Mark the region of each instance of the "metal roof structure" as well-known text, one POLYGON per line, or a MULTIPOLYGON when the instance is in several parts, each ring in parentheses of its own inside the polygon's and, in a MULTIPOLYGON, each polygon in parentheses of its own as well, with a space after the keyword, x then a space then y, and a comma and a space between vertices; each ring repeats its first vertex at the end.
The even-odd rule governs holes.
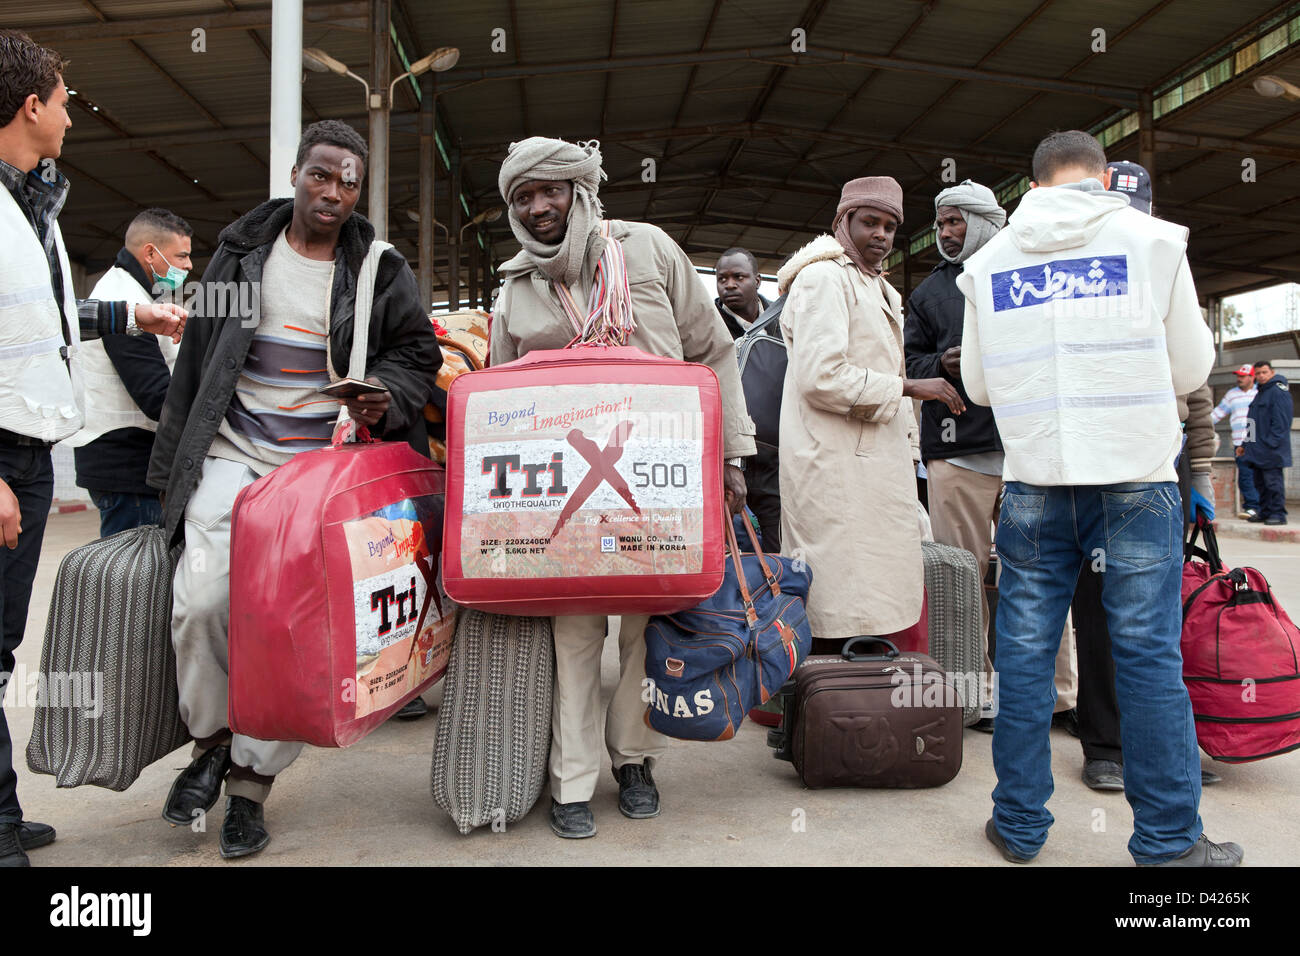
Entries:
MULTIPOLYGON (((600 192, 611 217, 657 222, 702 265, 733 244, 751 248, 765 272, 829 225, 842 182, 863 175, 892 175, 905 188, 905 219, 889 268, 900 288, 912 287, 938 260, 932 241, 933 195, 951 181, 969 178, 995 187, 1011 207, 1026 188, 1032 148, 1051 129, 1084 128, 1099 134, 1111 158, 1141 161, 1154 171, 1156 213, 1191 228, 1190 256, 1199 291, 1208 300, 1300 276, 1300 102, 1260 96, 1252 82, 1271 74, 1300 86, 1300 3, 1264 0, 880 0, 379 0, 391 6, 391 76, 437 46, 459 46, 461 61, 446 74, 399 83, 390 120, 389 237, 414 263, 417 259, 421 100, 436 104, 436 215, 456 237, 474 215, 500 203, 495 177, 508 143, 534 134, 600 140, 609 179, 600 192)), ((196 259, 211 254, 219 228, 266 196, 271 4, 265 0, 52 0, 28 7, 4 0, 3 26, 22 29, 72 60, 65 77, 77 105, 60 164, 75 184, 61 219, 71 255, 92 271, 113 257, 128 219, 146 205, 168 206, 194 224, 196 259)), ((305 1, 303 40, 369 76, 373 3, 305 1)), ((335 75, 306 73, 302 122, 336 116, 366 132, 366 102, 356 83, 335 75)), ((477 229, 479 261, 499 263, 516 249, 505 218, 477 229)), ((447 285, 449 255, 462 262, 462 251, 438 241, 432 266, 436 288, 447 285)))

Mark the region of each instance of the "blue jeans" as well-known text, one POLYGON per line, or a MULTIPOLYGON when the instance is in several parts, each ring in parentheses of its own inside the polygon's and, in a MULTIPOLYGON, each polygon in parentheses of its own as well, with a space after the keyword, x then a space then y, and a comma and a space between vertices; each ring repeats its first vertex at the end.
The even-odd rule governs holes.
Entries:
MULTIPOLYGON (((0 698, 13 671, 16 651, 24 636, 29 602, 53 495, 54 477, 49 447, 0 444, 0 479, 7 483, 19 503, 21 528, 16 547, 11 551, 0 541, 0 698)), ((0 709, 0 824, 19 823, 23 817, 16 791, 17 778, 13 766, 13 747, 10 732, 2 709, 0 709)))
POLYGON ((1055 699, 1054 662, 1079 571, 1086 560, 1102 571, 1102 600, 1112 644, 1124 766, 1125 794, 1134 814, 1134 832, 1127 846, 1137 863, 1161 862, 1185 852, 1200 837, 1200 765, 1190 700, 1182 680, 1181 625, 1182 512, 1177 486, 1173 482, 1047 487, 1008 482, 996 537, 1002 568, 996 624, 996 670, 999 676, 999 707, 992 746, 997 785, 993 793, 995 825, 1013 853, 1030 858, 1041 849, 1053 820, 1045 805, 1053 790, 1049 734, 1055 699))
POLYGON ((1239 456, 1235 458, 1238 476, 1238 484, 1241 496, 1242 510, 1253 510, 1258 513, 1260 506, 1260 493, 1256 485, 1252 467, 1244 461, 1243 457, 1239 456))
POLYGON ((139 494, 90 491, 90 495, 101 516, 101 538, 126 530, 147 525, 161 525, 163 519, 161 506, 158 494, 143 495, 139 494))

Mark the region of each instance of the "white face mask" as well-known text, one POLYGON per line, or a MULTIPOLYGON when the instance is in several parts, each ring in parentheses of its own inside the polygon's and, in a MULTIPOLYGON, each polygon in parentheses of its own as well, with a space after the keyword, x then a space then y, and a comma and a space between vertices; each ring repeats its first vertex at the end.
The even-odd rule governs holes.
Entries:
POLYGON ((159 276, 151 270, 153 282, 173 291, 180 288, 188 274, 188 270, 183 270, 171 264, 155 245, 155 250, 169 268, 164 276, 159 276))

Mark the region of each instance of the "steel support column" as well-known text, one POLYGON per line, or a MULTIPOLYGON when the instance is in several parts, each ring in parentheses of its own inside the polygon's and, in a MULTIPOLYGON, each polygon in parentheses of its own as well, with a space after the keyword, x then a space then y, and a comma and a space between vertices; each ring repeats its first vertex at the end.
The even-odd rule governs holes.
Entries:
POLYGON ((420 78, 422 92, 420 115, 419 197, 418 201, 419 229, 418 243, 419 289, 422 309, 431 309, 434 279, 435 177, 437 158, 435 136, 437 82, 435 74, 429 73, 420 78))
POLYGON ((390 22, 391 0, 372 0, 370 18, 371 64, 369 115, 369 200, 368 215, 378 239, 387 239, 388 233, 387 199, 388 195, 388 133, 389 105, 387 98, 390 81, 390 22))
POLYGON ((460 194, 461 184, 461 163, 458 149, 453 148, 451 152, 450 191, 450 205, 447 222, 449 247, 448 260, 448 311, 458 310, 460 303, 461 276, 460 263, 460 238, 461 216, 460 194))
POLYGON ((468 299, 468 308, 478 308, 480 297, 479 293, 480 285, 480 277, 479 273, 481 260, 477 227, 471 231, 468 258, 468 285, 467 289, 468 299))
POLYGON ((274 0, 272 11, 272 30, 269 192, 271 198, 293 196, 293 189, 289 181, 301 132, 303 0, 274 0))
POLYGON ((1139 164, 1145 168, 1154 182, 1156 174, 1155 164, 1156 160, 1156 142, 1153 111, 1153 99, 1150 90, 1141 92, 1139 99, 1138 117, 1139 123, 1139 164))

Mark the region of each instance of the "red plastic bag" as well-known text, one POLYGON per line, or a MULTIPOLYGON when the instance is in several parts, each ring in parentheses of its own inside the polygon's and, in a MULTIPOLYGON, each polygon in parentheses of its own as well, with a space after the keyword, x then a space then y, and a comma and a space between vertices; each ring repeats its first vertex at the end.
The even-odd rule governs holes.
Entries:
POLYGON ((338 435, 332 447, 302 453, 243 490, 234 505, 231 545, 229 664, 229 718, 231 730, 259 739, 297 741, 328 747, 343 747, 358 741, 444 674, 454 633, 455 609, 442 590, 440 560, 444 499, 444 470, 403 443, 342 443, 338 435))
POLYGON ((528 615, 666 613, 693 606, 719 589, 723 576, 721 403, 716 376, 707 366, 656 357, 631 347, 583 348, 534 351, 518 361, 460 375, 449 388, 445 577, 448 593, 459 603, 487 611, 528 615))

